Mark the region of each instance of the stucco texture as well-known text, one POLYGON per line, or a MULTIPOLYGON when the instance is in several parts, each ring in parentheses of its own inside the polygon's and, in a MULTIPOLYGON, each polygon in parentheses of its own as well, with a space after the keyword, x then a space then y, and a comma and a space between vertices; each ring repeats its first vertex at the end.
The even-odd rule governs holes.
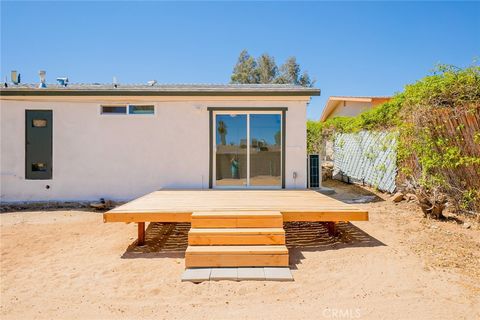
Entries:
POLYGON ((286 119, 286 151, 285 176, 286 188, 306 188, 306 107, 308 99, 302 97, 99 97, 1 97, 1 200, 7 202, 21 201, 76 200, 95 200, 101 197, 114 200, 129 200, 161 188, 208 188, 209 172, 209 112, 206 107, 257 107, 288 108, 286 119), (53 110, 53 178, 49 180, 25 180, 25 110, 43 110, 53 110), (128 103, 155 104, 155 115, 101 115, 100 110, 101 104, 128 103), (297 172, 297 178, 293 180, 293 172, 297 172))

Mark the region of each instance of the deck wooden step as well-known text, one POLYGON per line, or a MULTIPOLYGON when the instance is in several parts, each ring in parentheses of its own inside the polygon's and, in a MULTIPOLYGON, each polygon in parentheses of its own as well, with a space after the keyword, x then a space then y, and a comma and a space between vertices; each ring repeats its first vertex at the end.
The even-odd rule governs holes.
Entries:
POLYGON ((226 212, 192 212, 191 219, 192 228, 283 228, 283 219, 282 214, 278 211, 230 211, 226 212))
POLYGON ((188 241, 189 245, 268 245, 281 245, 285 244, 285 232, 283 228, 209 228, 199 229, 193 228, 189 230, 188 241))
POLYGON ((199 267, 239 267, 246 266, 257 267, 280 266, 288 266, 289 262, 288 254, 288 250, 285 245, 251 246, 189 246, 186 251, 185 256, 185 260, 186 268, 199 267))

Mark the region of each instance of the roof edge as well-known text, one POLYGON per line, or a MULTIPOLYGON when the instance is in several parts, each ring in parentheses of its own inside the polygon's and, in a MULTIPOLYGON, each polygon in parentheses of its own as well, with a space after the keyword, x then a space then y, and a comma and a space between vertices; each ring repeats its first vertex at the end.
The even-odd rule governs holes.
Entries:
POLYGON ((67 89, 16 89, 12 88, 6 89, 2 88, 0 91, 0 96, 320 96, 320 89, 314 88, 291 89, 285 90, 263 90, 259 89, 251 90, 246 89, 242 90, 155 90, 118 89, 89 90, 67 89))

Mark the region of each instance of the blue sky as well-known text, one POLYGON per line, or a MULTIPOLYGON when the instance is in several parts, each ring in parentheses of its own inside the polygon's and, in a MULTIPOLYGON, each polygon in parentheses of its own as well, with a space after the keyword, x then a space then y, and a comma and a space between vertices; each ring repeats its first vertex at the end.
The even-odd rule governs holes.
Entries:
POLYGON ((296 56, 300 64, 317 81, 316 86, 322 89, 322 96, 313 98, 308 111, 308 118, 318 119, 325 102, 329 95, 389 95, 402 89, 404 85, 424 76, 439 62, 463 66, 471 64, 474 58, 480 57, 480 2, 393 2, 248 2, 240 3, 212 2, 208 3, 112 2, 7 2, 1 1, 1 72, 2 80, 12 70, 19 70, 24 82, 37 82, 39 69, 47 70, 47 80, 52 81, 59 76, 68 76, 72 82, 111 82, 114 75, 120 83, 142 83, 152 79, 166 83, 225 83, 229 81, 232 69, 241 50, 245 48, 255 57, 265 52, 275 57, 279 65, 289 56, 296 56))

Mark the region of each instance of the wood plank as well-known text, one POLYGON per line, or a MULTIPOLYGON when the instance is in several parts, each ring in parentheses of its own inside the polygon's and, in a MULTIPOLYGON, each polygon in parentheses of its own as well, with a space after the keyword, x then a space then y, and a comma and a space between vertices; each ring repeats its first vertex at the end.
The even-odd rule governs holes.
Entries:
MULTIPOLYGON (((334 210, 318 210, 320 211, 300 212, 290 211, 282 212, 283 217, 283 221, 346 221, 368 221, 368 211, 354 210, 356 211, 334 210)), ((181 212, 177 213, 104 213, 104 222, 184 222, 191 222, 191 212, 181 212)), ((235 227, 234 223, 223 227, 235 227)), ((268 225, 264 225, 261 227, 269 227, 268 225)))
POLYGON ((250 211, 196 211, 192 213, 192 218, 236 218, 241 217, 248 218, 255 217, 253 218, 262 217, 275 218, 282 217, 280 211, 255 211, 250 211))
POLYGON ((336 221, 369 221, 368 211, 357 211, 353 212, 349 211, 319 211, 317 212, 290 212, 282 213, 284 222, 299 221, 317 221, 321 222, 336 221))
POLYGON ((217 246, 218 245, 274 245, 285 244, 285 235, 241 235, 237 236, 225 235, 197 235, 193 236, 189 236, 188 240, 188 244, 196 246, 201 245, 217 246))
POLYGON ((193 228, 189 230, 189 235, 195 235, 193 234, 204 235, 225 235, 223 234, 232 235, 256 235, 277 234, 285 234, 284 228, 219 228, 221 229, 213 228, 203 228, 197 229, 193 228))
POLYGON ((201 267, 272 267, 289 266, 289 258, 288 254, 276 255, 272 254, 256 255, 214 255, 216 254, 208 255, 198 255, 186 254, 185 259, 185 264, 186 268, 201 267))
POLYGON ((236 228, 234 229, 191 229, 188 236, 188 244, 191 245, 280 245, 285 244, 285 231, 281 228, 236 228))
POLYGON ((191 254, 199 255, 206 254, 237 254, 246 255, 269 254, 288 254, 288 250, 285 245, 273 245, 271 246, 191 246, 187 247, 186 253, 191 254))
POLYGON ((283 219, 281 213, 277 211, 258 211, 254 212, 250 211, 238 211, 234 212, 230 211, 231 212, 194 212, 191 217, 192 228, 268 228, 283 228, 283 219))
POLYGON ((289 259, 288 250, 285 245, 273 245, 271 246, 189 246, 186 251, 185 256, 185 263, 187 268, 194 267, 227 267, 256 266, 288 266, 289 259))

